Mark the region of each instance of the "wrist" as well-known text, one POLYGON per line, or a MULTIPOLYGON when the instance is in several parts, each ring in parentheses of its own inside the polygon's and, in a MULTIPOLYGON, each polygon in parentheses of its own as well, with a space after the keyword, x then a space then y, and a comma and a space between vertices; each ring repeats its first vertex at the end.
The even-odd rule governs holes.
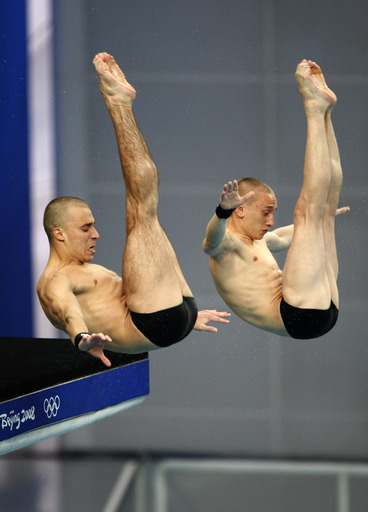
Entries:
POLYGON ((74 345, 77 350, 79 350, 79 344, 81 340, 83 337, 84 336, 90 337, 90 333, 86 332, 82 332, 78 334, 77 334, 74 339, 74 345))
POLYGON ((232 214, 235 209, 236 208, 230 209, 223 209, 219 203, 215 211, 216 215, 219 219, 228 219, 232 214))

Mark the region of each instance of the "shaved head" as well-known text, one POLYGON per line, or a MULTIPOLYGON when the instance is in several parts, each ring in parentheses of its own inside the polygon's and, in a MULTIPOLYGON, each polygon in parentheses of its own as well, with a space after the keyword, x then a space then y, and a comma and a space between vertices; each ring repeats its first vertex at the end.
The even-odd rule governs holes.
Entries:
POLYGON ((248 201, 247 200, 247 204, 251 204, 257 196, 257 192, 261 191, 273 196, 275 196, 274 192, 268 185, 261 181, 250 177, 239 180, 238 185, 239 194, 242 196, 246 194, 251 191, 255 191, 255 196, 248 201))
POLYGON ((53 241, 53 231, 55 227, 60 227, 66 229, 69 218, 68 210, 70 206, 85 208, 89 208, 86 202, 81 199, 74 197, 62 196, 64 197, 59 197, 51 201, 47 206, 44 213, 43 225, 47 235, 51 244, 53 241))

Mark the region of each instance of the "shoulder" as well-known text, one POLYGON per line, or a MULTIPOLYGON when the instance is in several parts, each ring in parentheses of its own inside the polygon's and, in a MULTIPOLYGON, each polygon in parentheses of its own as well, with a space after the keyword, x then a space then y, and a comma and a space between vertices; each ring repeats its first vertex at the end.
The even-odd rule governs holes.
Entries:
POLYGON ((55 270, 46 270, 39 279, 37 287, 37 294, 46 294, 54 292, 58 290, 73 289, 73 282, 70 275, 67 272, 55 270))
POLYGON ((206 245, 206 239, 204 242, 203 248, 206 253, 211 257, 215 259, 220 259, 225 256, 230 254, 239 252, 244 244, 241 241, 234 233, 227 229, 221 243, 215 246, 206 245))

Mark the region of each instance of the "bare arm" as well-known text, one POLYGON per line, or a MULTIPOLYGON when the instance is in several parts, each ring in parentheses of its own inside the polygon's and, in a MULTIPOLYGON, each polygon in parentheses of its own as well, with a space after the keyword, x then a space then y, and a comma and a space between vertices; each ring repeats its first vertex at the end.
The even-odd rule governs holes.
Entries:
MULTIPOLYGON (((206 237, 203 243, 203 250, 208 254, 212 256, 220 252, 222 247, 226 240, 226 228, 227 218, 219 218, 216 213, 212 218, 207 226, 206 233, 206 237)), ((230 215, 235 209, 253 196, 255 192, 250 192, 244 196, 241 197, 238 192, 238 182, 235 180, 224 185, 220 198, 220 206, 223 211, 229 211, 230 215)))
POLYGON ((66 331, 72 341, 78 333, 88 331, 80 306, 73 292, 73 286, 69 277, 62 273, 58 272, 53 272, 48 278, 44 286, 39 292, 41 302, 50 321, 57 327, 66 331))
MULTIPOLYGON (((266 234, 264 238, 268 247, 271 252, 276 252, 287 249, 290 247, 292 241, 294 230, 294 224, 279 228, 278 228, 266 234)), ((350 207, 343 207, 336 210, 336 216, 350 211, 350 207)))
POLYGON ((268 249, 272 252, 276 252, 287 249, 290 247, 292 241, 294 229, 294 224, 287 226, 279 228, 267 233, 264 238, 266 242, 268 249))
POLYGON ((218 252, 225 240, 226 229, 227 219, 221 219, 215 214, 212 218, 207 226, 206 232, 206 236, 203 242, 202 246, 205 253, 212 256, 218 252))
MULTIPOLYGON (((53 325, 66 331, 73 343, 76 336, 80 333, 88 333, 88 327, 84 319, 82 311, 78 302, 73 292, 73 286, 69 277, 59 272, 55 272, 48 279, 43 289, 39 290, 39 294, 42 306, 53 325)), ((107 366, 111 366, 110 362, 103 352, 103 347, 106 342, 111 342, 111 338, 101 333, 94 334, 83 336, 78 346, 81 351, 87 352, 94 357, 99 358, 107 366)))

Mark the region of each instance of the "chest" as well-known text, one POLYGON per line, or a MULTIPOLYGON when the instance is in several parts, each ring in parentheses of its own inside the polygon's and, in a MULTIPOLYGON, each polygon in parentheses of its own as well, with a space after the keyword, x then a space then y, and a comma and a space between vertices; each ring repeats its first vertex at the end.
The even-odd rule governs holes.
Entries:
POLYGON ((77 275, 71 277, 73 282, 75 295, 81 295, 104 291, 112 287, 121 286, 121 278, 108 271, 102 267, 92 265, 88 265, 77 275))
POLYGON ((234 279, 237 283, 252 282, 258 282, 264 280, 270 282, 281 278, 282 272, 279 267, 277 262, 274 257, 265 244, 261 243, 250 246, 243 244, 239 246, 237 251, 232 252, 228 252, 219 260, 214 260, 210 261, 210 267, 213 278, 216 282, 221 283, 231 282, 231 285, 234 286, 234 279))

